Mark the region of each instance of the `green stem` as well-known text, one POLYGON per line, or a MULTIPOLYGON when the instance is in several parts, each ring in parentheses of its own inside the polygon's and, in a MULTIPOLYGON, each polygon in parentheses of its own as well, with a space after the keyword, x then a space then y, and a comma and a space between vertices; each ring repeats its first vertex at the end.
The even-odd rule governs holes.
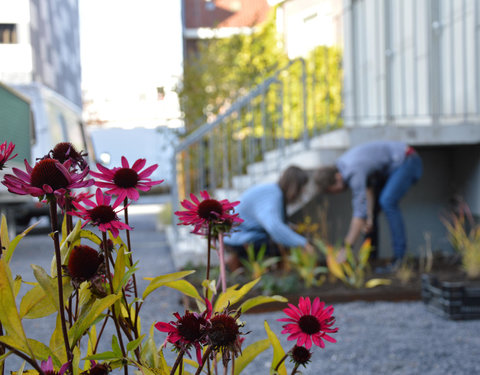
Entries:
MULTIPOLYGON (((133 273, 132 278, 134 290, 135 304, 134 330, 135 339, 139 337, 138 326, 139 309, 138 298, 138 292, 136 278, 135 273, 133 273)), ((133 264, 133 260, 131 243, 130 234, 130 230, 127 229, 126 232, 128 252, 129 252, 129 258, 130 266, 134 265, 133 264)), ((129 199, 125 198, 124 203, 124 210, 125 224, 129 225, 128 206, 128 200, 129 199)))
POLYGON ((299 363, 296 363, 292 371, 291 375, 297 374, 296 373, 299 366, 299 363))
POLYGON ((57 205, 56 198, 51 196, 50 203, 50 213, 51 227, 53 236, 52 236, 54 243, 56 263, 57 275, 57 281, 59 301, 59 311, 64 342, 67 358, 70 363, 70 370, 72 374, 73 372, 72 363, 73 359, 73 355, 70 347, 65 317, 65 308, 63 292, 62 269, 62 262, 60 248, 58 228, 57 213, 56 207, 57 205))
MULTIPOLYGON (((110 250, 108 246, 107 236, 105 232, 102 232, 103 238, 103 243, 105 254, 105 261, 107 277, 109 282, 111 294, 114 294, 113 283, 112 276, 110 270, 110 265, 109 261, 110 255, 110 250)), ((120 328, 117 316, 115 310, 115 303, 111 306, 113 318, 119 341, 120 346, 124 359, 126 359, 126 355, 125 348, 123 343, 123 339, 120 328)), ((128 363, 124 363, 124 371, 125 375, 128 375, 128 363)))

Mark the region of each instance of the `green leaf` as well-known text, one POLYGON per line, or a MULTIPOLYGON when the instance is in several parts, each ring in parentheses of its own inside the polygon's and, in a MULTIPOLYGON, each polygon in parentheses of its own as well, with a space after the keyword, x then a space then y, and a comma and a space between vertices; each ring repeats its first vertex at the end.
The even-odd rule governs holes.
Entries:
POLYGON ((90 356, 85 357, 85 360, 112 360, 124 358, 120 355, 120 358, 115 352, 111 351, 107 351, 107 352, 98 353, 93 355, 88 355, 90 356))
POLYGON ((4 254, 4 258, 7 263, 9 263, 17 246, 21 239, 25 237, 29 232, 39 224, 39 222, 36 222, 14 238, 9 244, 7 248, 3 242, 3 236, 2 239, 2 246, 3 246, 7 249, 5 253, 4 254))
MULTIPOLYGON (((271 365, 271 371, 273 371, 282 358, 285 356, 285 352, 282 347, 278 338, 275 334, 270 328, 266 320, 264 324, 269 340, 273 348, 273 357, 271 365)), ((287 375, 287 372, 284 361, 277 371, 279 375, 287 375)))
POLYGON ((150 328, 149 335, 145 343, 142 347, 141 353, 141 357, 150 367, 155 368, 159 367, 160 363, 159 352, 157 349, 154 339, 154 331, 155 333, 154 324, 156 323, 153 323, 150 328))
POLYGON ((146 335, 144 334, 142 335, 136 339, 128 343, 126 348, 128 352, 131 351, 135 350, 141 343, 143 339, 146 335))
POLYGON ((244 349, 242 349, 242 353, 240 357, 235 360, 235 370, 234 374, 236 375, 240 374, 249 363, 253 360, 261 353, 270 347, 270 339, 265 339, 256 342, 250 345, 244 349))
POLYGON ((121 295, 109 295, 101 299, 98 299, 92 304, 90 308, 83 311, 79 318, 69 330, 70 346, 76 344, 77 342, 88 329, 91 325, 95 324, 97 319, 101 318, 102 312, 113 304, 119 299, 120 299, 121 295))
POLYGON ((0 263, 0 320, 6 333, 16 341, 18 345, 21 345, 27 349, 27 355, 34 356, 30 348, 29 348, 26 335, 22 325, 21 319, 16 306, 13 286, 13 282, 10 269, 5 259, 1 258, 0 263))
POLYGON ((114 335, 112 335, 112 349, 115 354, 118 358, 122 358, 123 356, 122 351, 118 342, 118 340, 116 336, 114 335))
POLYGON ((159 276, 154 278, 144 278, 147 280, 151 280, 150 284, 147 287, 144 292, 142 296, 144 300, 148 295, 159 287, 163 286, 166 282, 169 282, 184 278, 185 277, 195 272, 196 271, 182 271, 180 272, 172 273, 164 275, 159 276))
MULTIPOLYGON (((37 265, 31 265, 34 275, 44 292, 44 294, 49 303, 53 304, 57 311, 59 311, 58 286, 58 280, 49 276, 43 268, 37 265)), ((62 280, 63 290, 63 294, 64 300, 68 299, 74 288, 69 284, 70 277, 63 277, 62 280)))
POLYGON ((243 297, 260 281, 260 277, 254 280, 244 285, 244 286, 237 290, 237 285, 228 288, 225 292, 220 294, 218 297, 213 310, 215 312, 219 312, 224 310, 229 304, 232 305, 239 301, 243 297))
POLYGON ((287 301, 289 300, 282 296, 276 295, 272 296, 258 296, 251 298, 247 300, 240 306, 242 314, 254 307, 258 305, 259 305, 272 302, 289 302, 287 301))

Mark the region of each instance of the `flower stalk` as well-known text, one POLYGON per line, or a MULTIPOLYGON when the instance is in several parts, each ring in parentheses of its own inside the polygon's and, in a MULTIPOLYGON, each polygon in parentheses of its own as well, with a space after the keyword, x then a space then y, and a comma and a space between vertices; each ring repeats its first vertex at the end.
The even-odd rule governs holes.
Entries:
MULTIPOLYGON (((104 251, 105 251, 105 258, 106 272, 110 288, 110 294, 114 294, 112 275, 111 276, 109 260, 111 256, 106 233, 102 231, 104 251)), ((118 337, 119 343, 122 353, 123 357, 126 358, 126 353, 125 349, 118 319, 115 309, 115 303, 111 307, 112 311, 113 319, 116 330, 118 337)), ((124 363, 124 371, 125 375, 128 375, 128 363, 124 363)))
POLYGON ((73 354, 70 347, 67 328, 66 325, 65 311, 65 307, 63 293, 62 268, 62 262, 60 248, 59 238, 57 217, 57 213, 56 209, 57 205, 56 198, 52 196, 50 199, 50 212, 51 228, 53 236, 52 236, 54 243, 56 263, 57 277, 57 281, 59 301, 59 311, 64 342, 67 358, 70 363, 70 370, 73 374, 73 369, 71 364, 73 359, 73 354))

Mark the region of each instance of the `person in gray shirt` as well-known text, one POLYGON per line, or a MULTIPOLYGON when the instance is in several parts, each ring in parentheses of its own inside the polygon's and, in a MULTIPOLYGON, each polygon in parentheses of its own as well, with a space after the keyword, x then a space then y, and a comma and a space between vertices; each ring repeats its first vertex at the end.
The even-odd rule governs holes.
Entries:
POLYGON ((412 147, 403 142, 393 141, 372 141, 352 148, 343 154, 334 165, 319 168, 315 173, 314 179, 321 192, 329 193, 338 193, 350 187, 352 194, 352 219, 344 241, 345 246, 353 246, 362 232, 367 233, 372 230, 373 218, 373 207, 375 198, 368 186, 369 177, 376 174, 384 176, 385 184, 379 196, 379 204, 385 215, 389 224, 394 257, 392 264, 387 267, 388 270, 398 266, 405 254, 406 248, 406 238, 403 220, 398 204, 409 188, 419 180, 423 172, 422 160, 412 147))

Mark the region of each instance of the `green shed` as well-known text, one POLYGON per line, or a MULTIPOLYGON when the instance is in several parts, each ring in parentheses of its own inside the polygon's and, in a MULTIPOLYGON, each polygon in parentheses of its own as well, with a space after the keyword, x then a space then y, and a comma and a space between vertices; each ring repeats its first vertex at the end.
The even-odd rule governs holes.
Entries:
POLYGON ((15 153, 18 153, 18 160, 26 159, 31 163, 31 150, 33 130, 33 123, 30 105, 30 100, 25 97, 10 87, 0 82, 0 144, 7 140, 7 143, 13 142, 16 146, 15 153))

